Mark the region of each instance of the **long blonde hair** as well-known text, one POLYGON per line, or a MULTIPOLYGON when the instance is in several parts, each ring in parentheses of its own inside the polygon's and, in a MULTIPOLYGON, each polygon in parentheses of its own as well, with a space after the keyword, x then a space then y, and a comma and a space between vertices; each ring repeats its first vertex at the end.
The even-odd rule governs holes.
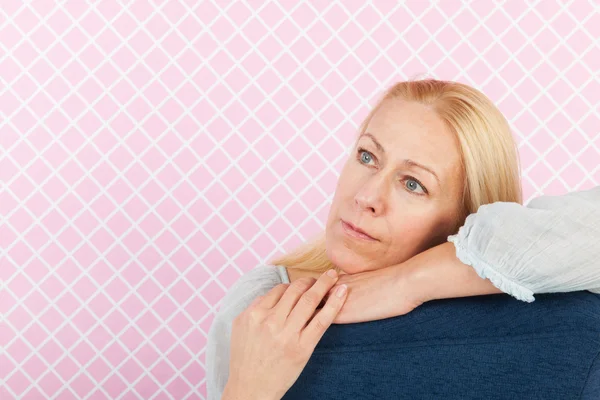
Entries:
MULTIPOLYGON (((456 225, 448 235, 455 234, 462 225, 469 214, 476 212, 481 205, 499 201, 522 203, 521 170, 517 144, 514 140, 507 121, 494 104, 481 92, 467 85, 457 82, 432 79, 400 81, 386 91, 375 107, 370 112, 360 126, 359 135, 364 132, 373 116, 385 100, 398 98, 423 104, 431 107, 446 124, 458 140, 461 157, 461 167, 465 177, 465 182, 461 202, 462 208, 457 211, 456 225)), ((304 271, 323 272, 331 268, 341 271, 332 263, 326 254, 325 230, 313 239, 305 243, 289 253, 269 261, 270 265, 279 265, 304 271)))

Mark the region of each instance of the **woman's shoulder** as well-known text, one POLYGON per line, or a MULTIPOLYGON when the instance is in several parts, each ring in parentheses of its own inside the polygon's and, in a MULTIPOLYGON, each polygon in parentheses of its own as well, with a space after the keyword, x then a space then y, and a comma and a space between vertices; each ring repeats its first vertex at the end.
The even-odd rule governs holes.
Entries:
POLYGON ((209 399, 220 399, 228 379, 230 346, 232 324, 237 315, 246 309, 255 298, 266 293, 279 284, 286 283, 287 275, 285 267, 261 264, 243 274, 227 291, 221 301, 219 309, 216 314, 208 333, 206 356, 207 376, 207 390, 209 399))
POLYGON ((243 274, 227 291, 221 302, 218 316, 231 320, 248 307, 256 297, 266 294, 273 288, 282 283, 289 283, 286 271, 284 267, 265 264, 261 264, 243 274))

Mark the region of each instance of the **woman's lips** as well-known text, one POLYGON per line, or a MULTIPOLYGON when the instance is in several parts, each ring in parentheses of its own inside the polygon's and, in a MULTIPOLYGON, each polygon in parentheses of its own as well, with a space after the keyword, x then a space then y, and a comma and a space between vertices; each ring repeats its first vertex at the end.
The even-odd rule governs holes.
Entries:
POLYGON ((375 241, 377 240, 367 235, 362 233, 355 230, 343 220, 340 220, 342 227, 347 234, 353 237, 365 240, 371 241, 375 241))

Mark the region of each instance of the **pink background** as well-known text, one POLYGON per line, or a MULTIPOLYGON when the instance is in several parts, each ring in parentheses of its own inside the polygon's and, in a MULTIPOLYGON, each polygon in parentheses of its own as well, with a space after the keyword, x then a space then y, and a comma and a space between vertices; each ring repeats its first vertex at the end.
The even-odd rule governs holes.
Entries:
POLYGON ((397 81, 422 75, 468 83, 486 93, 507 117, 520 146, 525 201, 541 194, 558 194, 597 186, 600 181, 600 7, 598 1, 470 1, 377 1, 374 7, 359 1, 248 1, 35 1, 3 0, 0 4, 0 115, 0 214, 0 398, 163 399, 205 398, 205 338, 223 294, 244 273, 323 229, 338 175, 361 121, 383 90, 397 81))

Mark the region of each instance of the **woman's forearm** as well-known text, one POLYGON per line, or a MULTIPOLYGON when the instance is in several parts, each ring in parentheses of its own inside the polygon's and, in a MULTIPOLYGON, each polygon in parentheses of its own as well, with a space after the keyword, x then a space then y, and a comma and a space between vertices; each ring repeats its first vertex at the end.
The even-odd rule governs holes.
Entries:
POLYGON ((456 251, 453 242, 446 242, 420 253, 399 265, 402 268, 406 268, 410 277, 412 287, 414 287, 418 300, 424 302, 438 299, 464 297, 482 295, 504 293, 494 286, 491 281, 480 277, 472 266, 462 263, 456 256, 456 251))

